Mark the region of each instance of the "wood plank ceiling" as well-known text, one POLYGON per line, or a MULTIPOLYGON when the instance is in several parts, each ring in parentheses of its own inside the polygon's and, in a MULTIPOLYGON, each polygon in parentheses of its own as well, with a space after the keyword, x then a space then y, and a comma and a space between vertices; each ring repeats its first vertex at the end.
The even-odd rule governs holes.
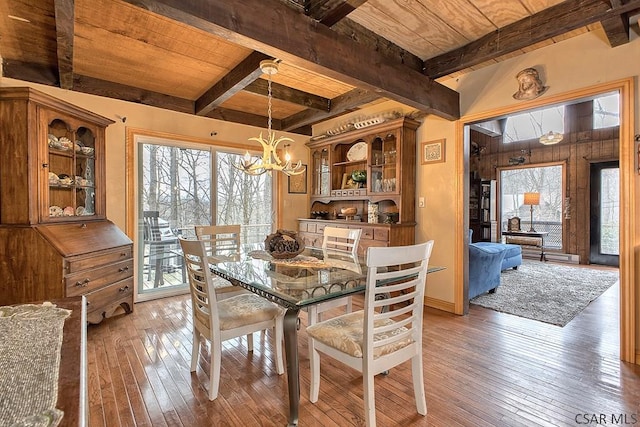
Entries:
POLYGON ((279 72, 273 78, 273 129, 309 134, 313 124, 388 98, 402 103, 424 114, 435 114, 450 120, 459 118, 459 94, 438 83, 438 79, 452 77, 588 31, 603 28, 612 47, 629 42, 630 20, 636 21, 640 8, 639 0, 219 0, 0 0, 0 49, 4 76, 218 119, 266 127, 267 83, 259 68, 260 61, 271 58, 281 60, 279 72))

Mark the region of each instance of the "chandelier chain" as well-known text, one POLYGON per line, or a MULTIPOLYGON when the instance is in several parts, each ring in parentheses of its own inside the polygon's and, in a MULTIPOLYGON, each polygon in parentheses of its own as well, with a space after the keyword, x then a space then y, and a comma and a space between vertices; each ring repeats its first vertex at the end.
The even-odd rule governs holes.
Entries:
POLYGON ((268 74, 268 135, 271 135, 272 129, 272 85, 271 74, 268 74))

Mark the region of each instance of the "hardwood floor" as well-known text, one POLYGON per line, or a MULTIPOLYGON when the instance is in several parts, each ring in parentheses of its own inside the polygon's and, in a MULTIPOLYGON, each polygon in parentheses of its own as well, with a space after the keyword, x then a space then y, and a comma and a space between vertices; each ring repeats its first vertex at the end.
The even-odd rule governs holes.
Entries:
MULTIPOLYGON (((621 425, 625 415, 627 424, 640 423, 640 366, 619 362, 618 286, 614 285, 565 327, 561 328, 497 312, 472 305, 468 316, 458 316, 427 308, 424 337, 425 379, 428 409, 427 417, 417 415, 414 404, 409 363, 375 379, 378 426, 567 426, 604 424, 601 417, 605 417, 606 425, 621 425)), ((246 339, 224 342, 220 394, 215 402, 208 401, 204 387, 208 382, 209 355, 200 358, 200 366, 195 374, 190 374, 191 334, 190 302, 187 295, 137 304, 133 314, 109 319, 88 329, 88 357, 90 426, 284 426, 288 413, 286 375, 278 376, 275 371, 270 336, 256 334, 253 354, 246 353, 246 339)), ((305 327, 306 316, 302 313, 303 323, 299 334, 301 385, 300 426, 363 426, 362 380, 356 372, 326 357, 322 359, 320 396, 316 405, 309 402, 309 365, 305 327)), ((354 306, 361 305, 361 299, 355 298, 354 306)))

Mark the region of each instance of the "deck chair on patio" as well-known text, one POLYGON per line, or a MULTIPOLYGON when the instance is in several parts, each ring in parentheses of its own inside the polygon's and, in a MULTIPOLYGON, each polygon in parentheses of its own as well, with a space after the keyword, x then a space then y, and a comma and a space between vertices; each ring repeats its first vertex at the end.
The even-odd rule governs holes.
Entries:
POLYGON ((252 293, 238 295, 219 301, 213 285, 213 274, 210 270, 204 241, 179 238, 188 272, 192 306, 193 328, 193 342, 190 372, 196 371, 198 362, 201 336, 211 342, 210 378, 208 396, 210 400, 217 399, 220 381, 220 371, 222 355, 222 342, 231 339, 246 335, 248 351, 253 351, 253 333, 269 329, 273 329, 276 370, 279 375, 284 373, 282 350, 284 309, 262 297, 252 293))
POLYGON ((144 256, 149 261, 144 263, 144 267, 148 269, 148 280, 151 280, 151 273, 153 270, 153 276, 154 288, 161 287, 164 283, 164 273, 178 268, 182 270, 182 277, 183 283, 186 283, 186 276, 182 262, 182 257, 179 249, 178 238, 169 227, 168 224, 160 219, 158 211, 143 211, 143 218, 144 256))
POLYGON ((310 401, 314 404, 318 400, 320 384, 320 352, 332 357, 363 374, 365 420, 367 426, 376 426, 376 417, 374 387, 374 376, 409 360, 412 365, 413 390, 418 414, 425 415, 427 411, 424 387, 422 356, 422 335, 424 294, 428 263, 433 245, 433 240, 422 244, 399 247, 372 247, 368 249, 367 259, 368 273, 363 310, 338 316, 307 327, 311 373, 310 401))
MULTIPOLYGON (((195 232, 196 238, 204 243, 207 254, 211 262, 220 259, 230 252, 239 253, 241 244, 241 226, 239 225, 195 225, 195 232)), ((213 276, 213 281, 218 300, 249 292, 241 288, 218 276, 213 276)))
MULTIPOLYGON (((323 233, 323 241, 322 246, 323 252, 331 251, 338 254, 342 253, 351 257, 357 262, 357 252, 362 230, 363 229, 351 229, 326 226, 323 233)), ((337 307, 345 306, 347 314, 352 311, 352 299, 350 295, 342 298, 332 300, 307 307, 308 317, 308 325, 312 325, 321 319, 322 313, 337 307)))

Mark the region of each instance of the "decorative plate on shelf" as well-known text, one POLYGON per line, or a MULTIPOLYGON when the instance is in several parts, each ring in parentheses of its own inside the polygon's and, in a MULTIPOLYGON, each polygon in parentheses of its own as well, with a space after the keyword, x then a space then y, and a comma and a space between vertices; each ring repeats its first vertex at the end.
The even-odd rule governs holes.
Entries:
POLYGON ((346 156, 348 161, 359 161, 367 159, 367 142, 362 141, 353 145, 348 151, 346 156))

